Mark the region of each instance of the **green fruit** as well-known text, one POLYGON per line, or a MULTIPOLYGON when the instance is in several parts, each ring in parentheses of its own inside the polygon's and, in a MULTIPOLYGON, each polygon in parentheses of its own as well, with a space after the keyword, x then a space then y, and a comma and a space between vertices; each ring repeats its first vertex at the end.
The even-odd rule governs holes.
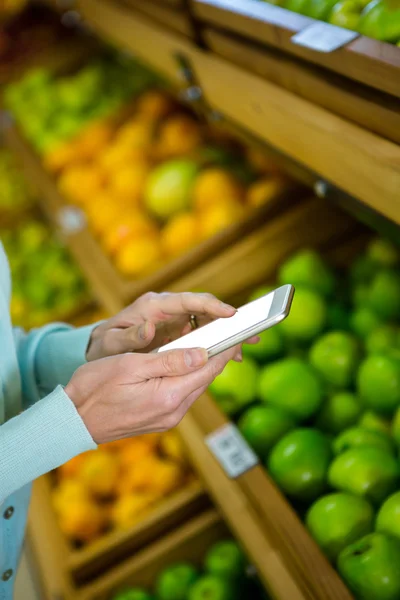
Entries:
POLYGON ((256 395, 259 370, 255 362, 248 358, 241 363, 232 361, 227 364, 224 370, 214 381, 208 388, 222 409, 226 411, 229 416, 233 414, 255 400, 256 395))
POLYGON ((334 6, 337 0, 310 0, 307 9, 307 16, 319 20, 326 21, 334 6))
POLYGON ((374 312, 369 308, 365 306, 361 306, 358 308, 356 308, 350 316, 350 327, 353 332, 361 338, 364 339, 374 330, 382 324, 381 318, 374 312))
POLYGON ((317 500, 308 511, 306 518, 306 524, 312 536, 330 560, 335 561, 342 550, 347 546, 373 530, 373 523, 374 515, 373 508, 367 500, 347 493, 332 493, 317 500))
POLYGON ((368 499, 375 505, 379 505, 389 495, 396 489, 399 480, 400 472, 396 459, 385 450, 375 447, 364 446, 349 449, 336 457, 329 468, 328 479, 331 486, 339 490, 350 492, 368 499))
POLYGON ((303 14, 306 15, 308 11, 309 0, 285 0, 283 6, 286 9, 299 14, 303 14))
POLYGON ((400 403, 400 361, 396 358, 390 356, 376 355, 370 355, 361 363, 357 376, 357 386, 360 398, 365 407, 373 410, 379 414, 390 417, 394 412, 400 403))
POLYGON ((253 358, 259 362, 267 361, 267 360, 275 358, 283 354, 285 347, 284 338, 279 327, 275 326, 259 334, 260 341, 256 344, 244 344, 243 349, 243 355, 253 358))
POLYGON ((237 543, 232 540, 225 540, 217 543, 210 549, 206 555, 204 563, 205 571, 212 575, 231 580, 238 580, 244 576, 246 565, 246 558, 243 552, 237 543))
POLYGON ((373 447, 378 448, 387 452, 393 455, 393 445, 389 436, 383 432, 367 430, 360 427, 352 427, 343 432, 334 440, 333 447, 335 455, 340 454, 352 448, 363 447, 373 447))
POLYGON ((377 315, 383 319, 389 319, 398 318, 400 313, 400 274, 393 270, 385 270, 378 273, 372 280, 368 295, 368 303, 370 307, 377 315))
POLYGON ((398 600, 400 596, 400 543, 395 539, 380 533, 371 533, 352 544, 340 553, 338 561, 338 571, 356 598, 360 600, 398 600))
POLYGON ((381 0, 376 0, 369 3, 362 13, 360 20, 359 30, 363 35, 387 42, 397 42, 400 36, 400 9, 398 8, 392 10, 381 0))
POLYGON ((327 313, 327 328, 335 330, 349 330, 349 318, 348 309, 343 303, 339 302, 332 302, 328 304, 327 313))
POLYGON ((391 433, 394 440, 396 444, 400 447, 400 408, 398 408, 395 413, 391 424, 391 433))
POLYGON ((288 339, 301 342, 307 342, 312 340, 322 332, 327 320, 327 308, 324 299, 318 294, 311 289, 303 288, 296 288, 296 293, 292 305, 290 315, 281 324, 282 331, 288 339))
POLYGON ((187 600, 234 600, 238 597, 235 589, 231 582, 223 578, 212 575, 205 575, 200 578, 192 587, 188 593, 187 600))
POLYGON ((381 238, 376 238, 370 243, 368 247, 367 254, 373 261, 383 267, 393 267, 397 265, 400 261, 400 249, 393 244, 389 241, 381 238))
POLYGON ((322 388, 321 383, 311 367, 307 363, 300 359, 296 358, 286 358, 265 367, 261 372, 259 379, 259 395, 260 399, 269 404, 277 407, 285 411, 298 421, 303 421, 309 418, 317 412, 320 407, 322 400, 322 388))
POLYGON ((361 255, 354 261, 350 268, 350 278, 354 283, 358 283, 369 284, 378 269, 376 262, 370 257, 365 255, 361 255))
POLYGON ((328 21, 330 24, 352 30, 357 31, 359 23, 362 8, 357 0, 343 0, 333 6, 333 8, 329 16, 328 21))
POLYGON ((371 431, 377 431, 386 434, 390 434, 390 422, 385 419, 380 415, 378 415, 372 411, 366 411, 362 416, 358 423, 358 426, 371 431))
POLYGON ((357 423, 362 413, 362 408, 357 397, 353 393, 343 391, 330 396, 323 404, 321 409, 317 417, 316 424, 318 428, 328 433, 337 434, 357 423))
POLYGON ((279 408, 272 406, 257 405, 248 409, 241 417, 238 422, 238 427, 242 435, 253 449, 261 458, 265 459, 273 445, 284 435, 290 430, 294 428, 295 423, 291 416, 279 408))
POLYGON ((189 591, 198 578, 198 573, 194 566, 188 563, 180 563, 169 567, 162 572, 156 583, 156 595, 159 600, 186 600, 189 591))
POLYGON ((154 600, 154 597, 145 590, 138 588, 129 588, 131 589, 123 590, 112 597, 112 600, 154 600))
POLYGON ((198 171, 198 167, 196 163, 189 159, 178 159, 165 162, 153 170, 148 179, 145 191, 145 204, 149 211, 159 218, 165 220, 177 213, 189 208, 191 199, 190 194, 198 171))
POLYGON ((381 325, 372 331, 367 337, 365 343, 367 352, 370 354, 384 354, 392 349, 400 346, 400 332, 399 328, 392 325, 381 325))
MULTIPOLYGON (((313 250, 301 250, 286 261, 281 267, 278 276, 280 284, 285 284, 289 283, 296 287, 307 287, 319 294, 325 296, 329 296, 333 293, 335 286, 335 278, 331 270, 321 258, 319 254, 313 250)), ((311 0, 310 6, 315 5, 316 11, 323 4, 318 0, 311 0)), ((326 4, 332 0, 325 0, 326 4)))
POLYGON ((347 387, 351 384, 354 378, 359 359, 359 349, 357 341, 354 337, 347 333, 338 331, 334 331, 326 334, 317 340, 312 347, 310 351, 310 362, 326 382, 340 388, 347 387))
POLYGON ((376 521, 376 531, 393 536, 400 540, 400 492, 396 492, 387 498, 380 508, 376 521))
POLYGON ((325 490, 327 473, 332 456, 329 441, 322 433, 314 429, 305 428, 294 430, 285 435, 275 446, 272 450, 268 462, 268 472, 281 489, 290 497, 303 501, 310 502, 316 499, 325 490))

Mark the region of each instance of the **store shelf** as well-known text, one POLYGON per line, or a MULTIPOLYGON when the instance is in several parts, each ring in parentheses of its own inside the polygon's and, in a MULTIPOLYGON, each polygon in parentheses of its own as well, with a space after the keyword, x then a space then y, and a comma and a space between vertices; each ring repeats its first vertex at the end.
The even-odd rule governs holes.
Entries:
POLYGON ((79 549, 73 548, 61 532, 52 507, 51 480, 49 476, 44 476, 35 482, 34 486, 30 518, 28 524, 28 535, 34 551, 39 572, 47 599, 51 600, 59 594, 66 600, 75 600, 83 585, 95 580, 121 561, 133 556, 145 547, 207 508, 209 503, 203 487, 196 481, 167 498, 135 526, 129 529, 111 532, 86 547, 79 549))
POLYGON ((184 56, 191 65, 207 102, 224 117, 241 126, 337 187, 393 221, 400 224, 400 200, 398 191, 400 187, 400 147, 393 143, 281 87, 247 71, 209 52, 204 52, 186 40, 167 31, 147 18, 106 0, 99 5, 93 0, 81 0, 80 7, 85 19, 99 35, 132 52, 178 85, 182 85, 182 72, 178 66, 177 57, 184 56))
POLYGON ((191 38, 195 37, 195 31, 188 12, 185 8, 185 3, 172 0, 120 0, 124 6, 135 9, 153 19, 167 28, 177 33, 185 36, 191 38))
POLYGON ((191 4, 194 13, 202 22, 211 23, 224 30, 230 31, 256 41, 270 45, 278 49, 319 65, 381 91, 400 97, 400 50, 395 45, 360 36, 342 48, 328 53, 311 50, 293 42, 292 37, 317 22, 313 19, 287 10, 283 8, 254 0, 192 0, 191 4))

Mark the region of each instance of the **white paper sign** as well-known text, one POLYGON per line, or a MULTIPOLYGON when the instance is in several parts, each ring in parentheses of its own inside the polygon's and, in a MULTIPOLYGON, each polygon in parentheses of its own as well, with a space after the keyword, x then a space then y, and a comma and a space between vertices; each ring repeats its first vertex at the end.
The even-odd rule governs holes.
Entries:
POLYGON ((253 467, 258 464, 258 457, 244 439, 236 427, 231 423, 225 425, 206 437, 205 442, 226 473, 231 478, 236 478, 253 467))
POLYGON ((76 233, 80 231, 84 228, 86 224, 86 220, 83 212, 77 208, 71 207, 64 207, 60 209, 57 215, 57 219, 60 227, 64 234, 71 234, 76 233))
POLYGON ((329 53, 347 44, 355 39, 359 34, 356 32, 339 27, 326 23, 320 22, 316 22, 294 35, 291 39, 292 42, 297 44, 320 52, 329 53))

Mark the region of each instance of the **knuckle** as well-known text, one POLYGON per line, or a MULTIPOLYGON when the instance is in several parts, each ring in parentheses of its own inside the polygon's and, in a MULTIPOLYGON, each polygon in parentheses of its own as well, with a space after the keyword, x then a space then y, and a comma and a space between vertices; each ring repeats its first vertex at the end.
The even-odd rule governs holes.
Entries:
POLYGON ((168 352, 163 355, 163 365, 167 373, 172 373, 176 372, 179 366, 180 359, 180 355, 178 353, 174 352, 168 352))
POLYGON ((158 295, 156 292, 148 291, 150 292, 146 292, 141 298, 142 301, 147 303, 149 302, 153 302, 157 299, 158 295))
POLYGON ((164 408, 167 415, 173 414, 179 406, 180 404, 180 397, 176 390, 170 390, 165 396, 163 402, 164 408))

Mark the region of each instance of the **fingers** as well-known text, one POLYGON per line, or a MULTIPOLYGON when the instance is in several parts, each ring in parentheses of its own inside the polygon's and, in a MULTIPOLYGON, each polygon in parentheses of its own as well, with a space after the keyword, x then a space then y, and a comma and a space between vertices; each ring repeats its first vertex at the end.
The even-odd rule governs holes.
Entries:
POLYGON ((122 329, 111 329, 106 332, 104 341, 108 355, 112 355, 135 351, 147 347, 154 338, 156 330, 154 324, 146 320, 145 322, 122 329))
POLYGON ((154 378, 171 377, 177 377, 189 374, 204 367, 208 360, 207 350, 200 348, 182 349, 168 351, 147 355, 144 364, 144 371, 143 375, 148 379, 154 378))
MULTIPOLYGON (((181 293, 177 294, 169 293, 165 293, 152 296, 153 309, 156 313, 155 318, 165 319, 171 316, 189 314, 200 315, 206 315, 212 318, 221 318, 233 316, 237 312, 235 308, 222 302, 212 295, 208 294, 181 293)), ((153 315, 148 318, 152 319, 153 315)))

